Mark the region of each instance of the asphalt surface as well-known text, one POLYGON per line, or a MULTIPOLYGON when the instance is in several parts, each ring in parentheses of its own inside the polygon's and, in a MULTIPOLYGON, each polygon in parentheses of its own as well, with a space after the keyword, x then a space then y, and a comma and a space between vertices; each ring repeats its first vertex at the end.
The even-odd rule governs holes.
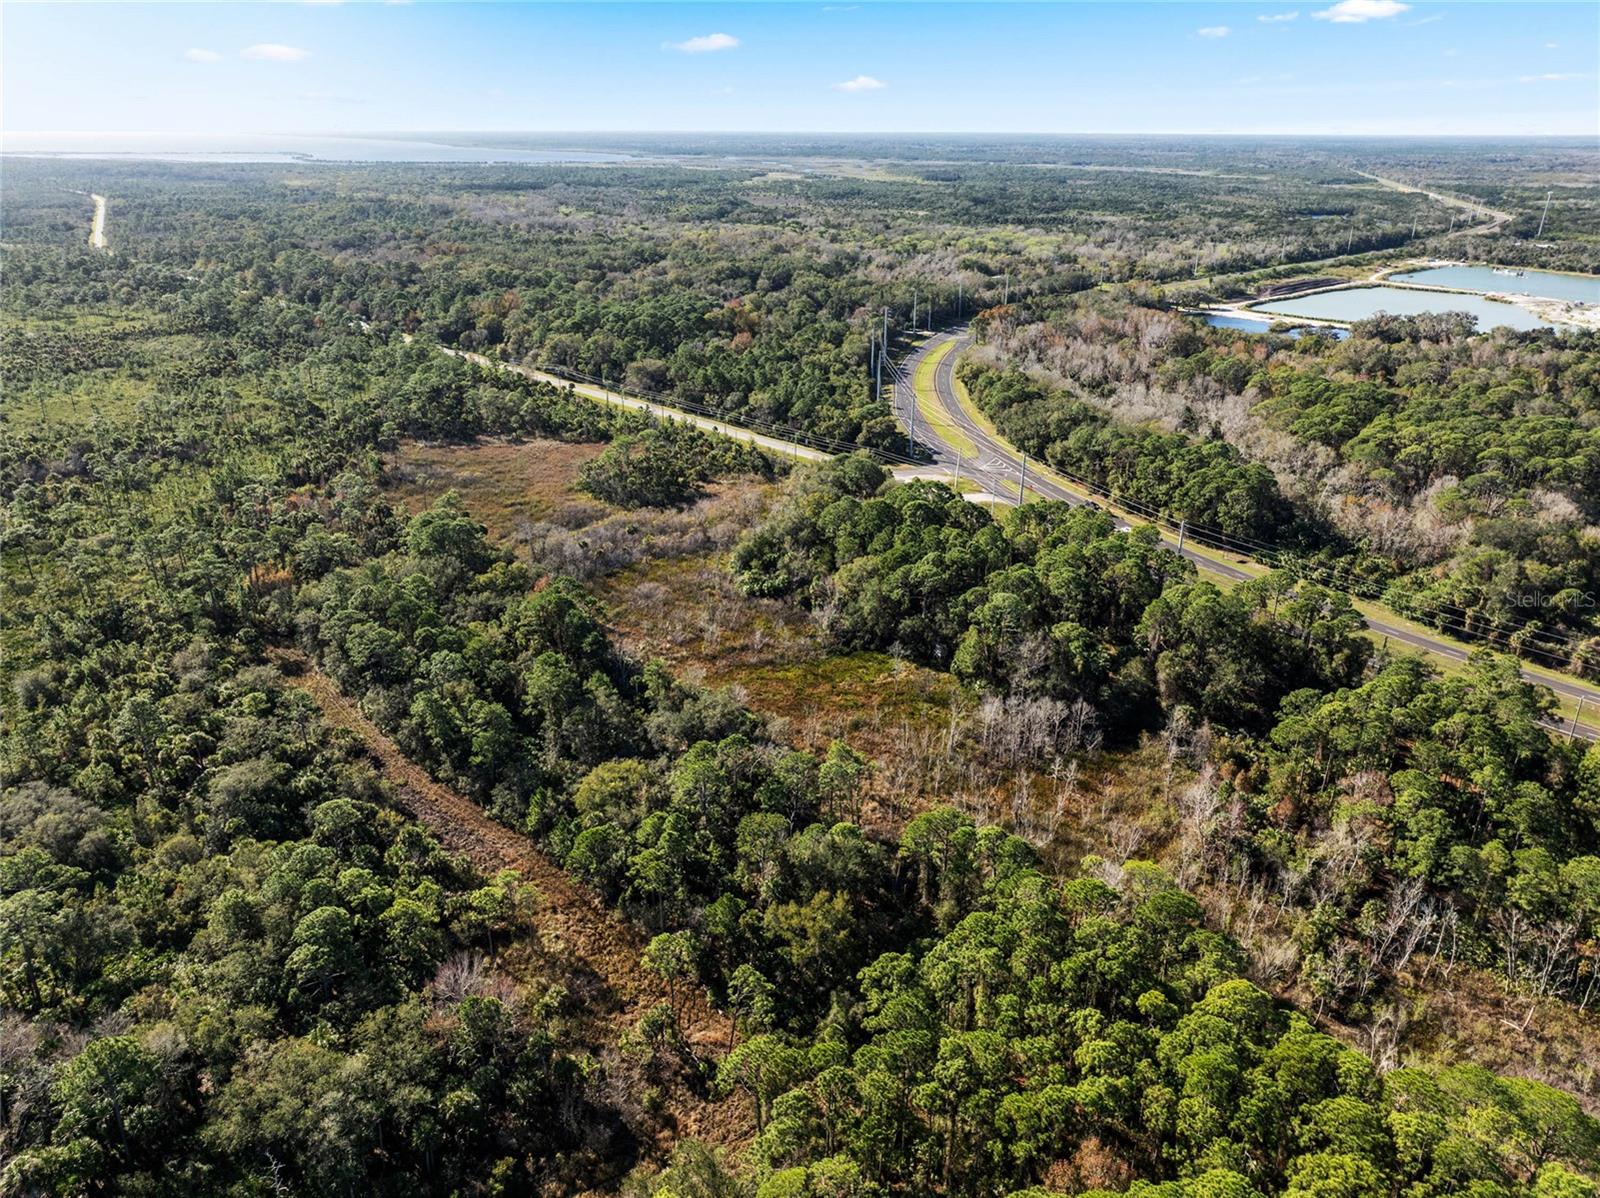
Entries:
MULTIPOLYGON (((903 428, 913 429, 917 446, 929 454, 939 466, 970 480, 1006 503, 1018 503, 1024 467, 1022 455, 1007 442, 993 436, 967 414, 955 395, 954 370, 960 351, 972 340, 964 328, 933 335, 902 362, 899 373, 903 383, 894 389, 895 413, 903 428), (918 410, 914 382, 918 369, 929 355, 951 340, 957 343, 933 371, 933 392, 918 410), (976 459, 950 442, 951 430, 976 449, 976 459), (930 421, 927 407, 936 409, 930 421)), ((1450 642, 1368 615, 1365 620, 1372 631, 1390 640, 1453 661, 1466 662, 1470 651, 1450 642)), ((1600 689, 1575 679, 1550 677, 1523 669, 1523 678, 1572 700, 1584 699, 1586 719, 1590 708, 1600 716, 1600 689)), ((1094 503, 1037 472, 1029 462, 1025 489, 1030 493, 1076 505, 1094 503)), ((1258 576, 1185 546, 1181 553, 1202 571, 1240 582, 1258 576)), ((1600 741, 1600 729, 1588 723, 1574 726, 1571 718, 1547 725, 1554 731, 1600 741)), ((1176 537, 1163 528, 1162 537, 1169 547, 1176 549, 1176 537)), ((1118 515, 1117 526, 1125 530, 1131 525, 1118 515)))

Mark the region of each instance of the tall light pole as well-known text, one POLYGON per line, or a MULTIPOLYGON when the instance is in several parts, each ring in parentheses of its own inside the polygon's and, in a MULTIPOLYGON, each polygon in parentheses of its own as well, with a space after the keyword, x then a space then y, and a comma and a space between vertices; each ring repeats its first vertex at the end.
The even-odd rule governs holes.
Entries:
MULTIPOLYGON (((910 393, 908 408, 908 454, 914 461, 916 453, 916 444, 915 440, 917 409, 917 399, 914 389, 910 393)), ((898 371, 892 368, 891 375, 897 401, 900 393, 898 383, 898 371)))
POLYGON ((887 350, 887 307, 883 314, 883 332, 879 342, 879 347, 876 361, 875 384, 875 402, 881 402, 882 396, 882 377, 883 365, 887 350))

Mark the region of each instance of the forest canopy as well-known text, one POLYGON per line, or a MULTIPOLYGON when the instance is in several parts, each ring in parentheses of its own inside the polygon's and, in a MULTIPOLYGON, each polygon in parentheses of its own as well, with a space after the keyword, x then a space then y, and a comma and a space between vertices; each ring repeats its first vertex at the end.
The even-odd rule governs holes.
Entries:
MULTIPOLYGON (((1328 150, 1190 145, 1160 165, 1145 146, 935 143, 883 153, 879 172, 833 170, 831 140, 785 146, 816 172, 773 171, 727 138, 733 161, 553 167, 7 161, 0 426, 0 1191, 8 1194, 625 1194, 656 1198, 1035 1198, 1039 1195, 1582 1198, 1600 1186, 1592 1023, 1600 991, 1600 749, 1549 733, 1554 699, 1489 646, 1450 673, 1372 642, 1340 577, 1501 614, 1593 584, 1593 338, 1465 333, 1446 324, 1374 322, 1346 341, 1235 338, 1170 311, 1155 282, 1319 252, 1302 214, 1330 188, 1365 188, 1328 150), (1287 539, 1316 566, 1219 588, 1146 528, 1061 503, 990 509, 947 482, 899 477, 871 454, 901 437, 867 375, 884 310, 903 350, 913 285, 942 319, 981 310, 982 346, 960 372, 978 406, 1030 453, 1143 503, 1244 536, 1287 539), (503 366, 543 367, 862 446, 809 465, 503 366), (110 253, 83 244, 89 188, 113 195, 110 253), (915 765, 966 756, 983 803, 915 765), (754 641, 793 652, 777 671, 738 660, 754 641)), ((1411 244, 1411 197, 1372 189, 1355 253, 1411 244)), ((1564 636, 1594 634, 1582 604, 1550 603, 1541 618, 1564 636)), ((1574 255, 1594 234, 1577 208, 1557 234, 1574 255)), ((1469 170, 1447 146, 1426 169, 1469 170)))

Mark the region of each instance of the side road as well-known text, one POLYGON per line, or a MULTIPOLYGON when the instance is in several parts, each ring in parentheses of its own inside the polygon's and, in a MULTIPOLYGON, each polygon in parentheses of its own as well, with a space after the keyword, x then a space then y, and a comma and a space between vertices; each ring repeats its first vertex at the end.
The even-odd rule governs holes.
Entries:
POLYGON ((718 420, 689 413, 673 407, 626 395, 606 388, 580 383, 532 368, 498 361, 477 353, 441 346, 442 352, 490 369, 501 369, 561 387, 572 387, 577 393, 598 401, 652 414, 664 419, 677 420, 790 457, 815 462, 829 460, 834 454, 760 433, 718 420))

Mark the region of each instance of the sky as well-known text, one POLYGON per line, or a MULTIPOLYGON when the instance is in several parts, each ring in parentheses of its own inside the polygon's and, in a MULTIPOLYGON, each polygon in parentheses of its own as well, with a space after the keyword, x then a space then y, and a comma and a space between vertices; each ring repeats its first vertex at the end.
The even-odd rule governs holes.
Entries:
POLYGON ((1600 3, 1404 3, 1399 0, 1315 0, 1311 3, 997 4, 929 3, 520 3, 38 4, 3 4, 4 131, 291 133, 434 131, 669 131, 1600 135, 1600 3))

